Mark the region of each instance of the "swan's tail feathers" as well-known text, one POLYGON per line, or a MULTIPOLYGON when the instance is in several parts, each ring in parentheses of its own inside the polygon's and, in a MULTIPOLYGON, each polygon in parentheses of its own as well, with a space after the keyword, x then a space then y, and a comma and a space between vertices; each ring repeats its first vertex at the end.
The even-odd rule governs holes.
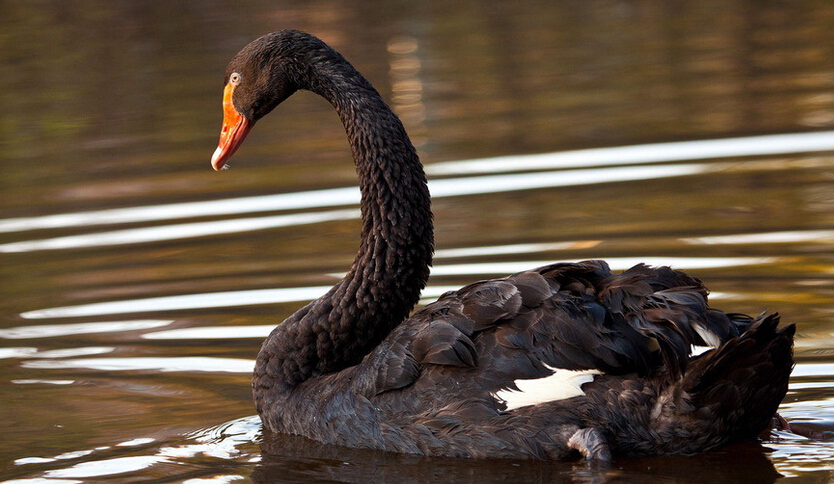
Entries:
POLYGON ((788 390, 788 380, 793 367, 793 340, 796 327, 792 324, 778 328, 779 318, 778 314, 758 316, 741 335, 730 340, 718 348, 695 359, 683 375, 679 389, 689 396, 689 404, 695 418, 715 426, 716 430, 729 436, 730 442, 753 439, 770 425, 780 403, 788 390))

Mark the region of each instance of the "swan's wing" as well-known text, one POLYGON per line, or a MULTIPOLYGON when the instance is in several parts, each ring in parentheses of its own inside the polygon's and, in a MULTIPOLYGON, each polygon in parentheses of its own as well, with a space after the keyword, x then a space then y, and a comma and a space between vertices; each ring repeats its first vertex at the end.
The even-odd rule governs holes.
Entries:
POLYGON ((565 380, 568 387, 578 387, 594 373, 623 374, 629 373, 648 374, 661 370, 680 375, 687 365, 692 345, 718 344, 737 334, 750 318, 729 315, 708 308, 707 292, 698 279, 665 267, 655 268, 639 265, 615 276, 602 260, 550 265, 501 279, 478 282, 447 294, 418 312, 396 330, 377 351, 377 393, 403 388, 415 383, 426 388, 436 388, 438 398, 449 391, 450 381, 466 379, 469 394, 478 389, 492 393, 521 390, 529 382, 549 378, 547 385, 552 388, 554 380, 565 380))

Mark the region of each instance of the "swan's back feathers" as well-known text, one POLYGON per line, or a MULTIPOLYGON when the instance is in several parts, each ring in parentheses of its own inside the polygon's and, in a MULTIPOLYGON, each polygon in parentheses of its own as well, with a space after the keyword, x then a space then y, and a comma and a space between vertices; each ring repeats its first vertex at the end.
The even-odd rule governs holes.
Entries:
POLYGON ((559 263, 520 273, 505 278, 474 283, 444 295, 418 312, 396 329, 371 357, 378 376, 375 394, 406 387, 418 379, 437 379, 428 386, 431 394, 418 395, 421 400, 439 405, 457 392, 444 386, 454 380, 447 375, 454 367, 470 381, 462 385, 471 397, 482 391, 492 395, 503 390, 517 390, 516 380, 545 378, 560 370, 593 370, 612 375, 635 374, 647 376, 659 373, 681 375, 690 363, 691 346, 726 341, 737 335, 749 320, 710 309, 707 303, 707 292, 698 279, 667 267, 651 268, 641 264, 620 274, 612 274, 604 261, 584 261, 576 263, 559 263))
POLYGON ((788 388, 788 382, 793 363, 792 351, 795 326, 791 324, 777 329, 779 315, 772 314, 756 318, 740 336, 732 338, 719 347, 693 358, 683 376, 677 379, 606 378, 586 386, 587 408, 591 419, 608 428, 612 446, 621 454, 639 455, 673 453, 694 453, 715 449, 731 443, 754 439, 769 426, 788 388))
POLYGON ((470 338, 447 320, 437 319, 432 321, 417 334, 411 346, 414 357, 419 364, 431 364, 461 367, 476 367, 478 359, 477 352, 470 338))
POLYGON ((789 376, 793 367, 792 350, 795 324, 778 327, 779 317, 776 313, 757 318, 741 336, 693 361, 692 367, 681 382, 681 388, 691 396, 691 404, 702 412, 709 412, 711 422, 718 428, 734 428, 737 435, 752 437, 762 430, 771 420, 788 388, 789 376))
MULTIPOLYGON (((655 271, 642 265, 619 276, 610 274, 603 262, 590 261, 577 264, 558 264, 518 274, 499 280, 473 284, 455 292, 448 293, 401 325, 382 346, 413 337, 413 343, 394 347, 408 355, 411 382, 383 388, 371 401, 391 417, 413 416, 391 431, 397 446, 434 445, 455 450, 459 455, 552 458, 563 457, 577 450, 592 457, 622 454, 693 453, 752 438, 765 429, 786 392, 792 364, 793 324, 778 329, 778 314, 753 318, 735 314, 725 315, 708 307, 705 289, 693 278, 663 267, 655 271), (503 400, 528 382, 546 382, 565 370, 591 369, 600 377, 580 380, 575 400, 571 395, 536 401, 521 399, 526 406, 503 400), (704 343, 696 324, 721 341, 719 347, 698 356, 690 356, 689 345, 704 343), (621 296, 615 310, 604 300, 617 292, 621 296), (485 294, 502 294, 486 301, 485 294)), ((434 453, 420 447, 417 452, 434 453)))

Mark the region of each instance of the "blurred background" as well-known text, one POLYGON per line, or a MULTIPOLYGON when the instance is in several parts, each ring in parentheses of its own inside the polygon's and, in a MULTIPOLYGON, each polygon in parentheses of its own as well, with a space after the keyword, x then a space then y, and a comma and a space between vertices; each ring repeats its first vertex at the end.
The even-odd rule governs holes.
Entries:
POLYGON ((613 470, 592 469, 582 463, 513 463, 426 459, 320 447, 306 441, 263 435, 249 397, 251 368, 263 337, 276 324, 336 281, 354 258, 359 232, 355 174, 343 129, 330 104, 307 92, 295 95, 258 124, 225 173, 212 172, 209 162, 220 132, 222 84, 226 64, 239 49, 262 34, 289 27, 314 33, 340 51, 372 82, 403 120, 431 179, 438 251, 426 301, 446 289, 554 261, 605 257, 617 271, 639 261, 672 265, 701 277, 712 290, 711 305, 732 312, 778 311, 798 325, 796 370, 781 414, 820 431, 834 431, 834 33, 834 4, 823 1, 556 1, 484 2, 330 1, 9 1, 0 2, 0 354, 0 481, 36 483, 97 482, 369 482, 396 478, 405 481, 645 482, 647 476, 675 482, 736 482, 740 467, 759 481, 827 482, 833 478, 834 445, 776 433, 761 447, 744 446, 705 456, 617 461, 613 470))

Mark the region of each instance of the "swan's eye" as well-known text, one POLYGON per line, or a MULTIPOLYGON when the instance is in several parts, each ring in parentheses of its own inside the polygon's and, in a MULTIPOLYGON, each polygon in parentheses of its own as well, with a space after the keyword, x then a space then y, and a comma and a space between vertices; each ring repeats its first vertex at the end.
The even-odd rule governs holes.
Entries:
POLYGON ((229 83, 236 86, 240 83, 241 77, 240 73, 235 72, 230 75, 229 79, 229 83))

